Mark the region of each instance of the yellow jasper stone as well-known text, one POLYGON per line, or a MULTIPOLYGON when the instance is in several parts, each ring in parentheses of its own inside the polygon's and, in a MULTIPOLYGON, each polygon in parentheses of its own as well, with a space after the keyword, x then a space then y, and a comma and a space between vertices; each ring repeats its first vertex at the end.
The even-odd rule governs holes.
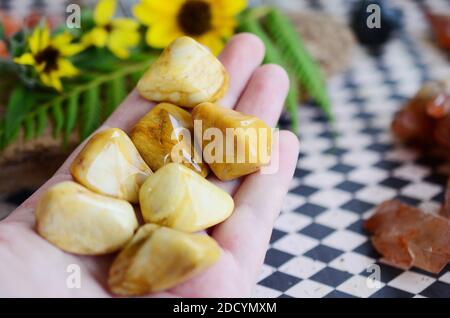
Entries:
POLYGON ((183 109, 175 105, 168 103, 160 103, 147 113, 133 128, 131 134, 131 138, 145 161, 154 172, 166 164, 172 162, 182 163, 189 168, 203 176, 207 176, 209 169, 206 164, 201 163, 201 158, 196 151, 194 144, 192 118, 190 113, 183 109))
POLYGON ((199 143, 201 142, 203 146, 203 161, 207 163, 216 176, 223 181, 232 180, 257 171, 263 166, 269 164, 272 148, 272 129, 263 121, 257 117, 248 115, 210 103, 202 103, 194 108, 192 114, 194 121, 195 135, 199 143))
POLYGON ((152 172, 140 155, 133 143, 126 133, 117 128, 110 128, 97 133, 88 142, 74 160, 71 166, 70 170, 73 177, 77 182, 98 193, 126 200, 133 203, 137 203, 139 188, 145 180, 152 172))
POLYGON ((133 236, 135 230, 139 225, 132 205, 126 201, 97 194, 72 181, 66 181, 53 186, 43 195, 38 203, 35 214, 37 231, 40 235, 53 244, 65 251, 83 255, 99 255, 116 251, 124 246, 133 236))
POLYGON ((220 257, 220 249, 217 243, 207 235, 186 233, 152 224, 146 224, 139 229, 134 237, 120 253, 113 263, 110 269, 108 282, 112 292, 119 295, 141 295, 166 290, 186 281, 214 264, 220 257))
POLYGON ((184 166, 176 163, 170 163, 157 171, 151 176, 146 181, 141 188, 140 193, 140 206, 145 223, 154 223, 187 232, 194 232, 206 229, 223 221, 229 217, 233 211, 234 207, 234 201, 230 195, 215 185, 184 166))
POLYGON ((228 86, 228 75, 225 69, 218 59, 206 48, 190 37, 183 36, 175 40, 166 48, 158 59, 151 65, 149 69, 142 77, 137 84, 137 88, 141 96, 151 101, 160 102, 169 102, 184 107, 191 108, 202 102, 214 102, 223 97, 228 86))

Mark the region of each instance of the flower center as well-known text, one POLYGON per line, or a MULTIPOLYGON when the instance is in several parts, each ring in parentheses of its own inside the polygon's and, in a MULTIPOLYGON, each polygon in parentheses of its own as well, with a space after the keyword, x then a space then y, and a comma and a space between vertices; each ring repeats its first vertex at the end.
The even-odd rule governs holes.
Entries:
POLYGON ((211 9, 209 4, 203 1, 199 0, 191 0, 185 2, 180 11, 177 18, 177 22, 180 27, 186 34, 194 36, 198 36, 203 34, 207 32, 211 29, 212 25, 212 18, 211 9))
POLYGON ((57 61, 60 55, 60 52, 56 49, 51 46, 49 46, 35 56, 35 59, 38 65, 44 63, 45 63, 44 72, 48 73, 54 70, 57 70, 58 66, 57 65, 57 61))
POLYGON ((112 23, 109 23, 105 25, 104 28, 107 32, 107 33, 111 33, 111 32, 113 28, 111 24, 112 23))

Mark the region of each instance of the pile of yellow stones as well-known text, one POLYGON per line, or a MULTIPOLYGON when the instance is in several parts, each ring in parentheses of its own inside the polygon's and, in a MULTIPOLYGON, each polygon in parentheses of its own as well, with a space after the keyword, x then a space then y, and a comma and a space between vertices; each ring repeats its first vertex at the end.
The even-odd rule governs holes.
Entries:
POLYGON ((108 283, 112 292, 121 295, 138 295, 165 290, 187 280, 215 263, 220 257, 220 248, 213 238, 204 233, 198 233, 226 220, 233 213, 234 201, 230 195, 206 179, 210 169, 222 181, 234 179, 257 171, 270 160, 272 130, 261 120, 215 104, 226 92, 228 84, 228 75, 222 64, 204 47, 189 37, 181 37, 174 41, 142 77, 137 86, 140 95, 148 100, 161 103, 150 110, 134 127, 129 137, 125 132, 117 128, 103 130, 93 136, 74 160, 70 169, 74 181, 66 181, 53 186, 41 197, 36 210, 36 228, 40 235, 64 251, 81 255, 100 255, 120 251, 110 268, 108 283), (204 163, 198 155, 198 143, 206 149, 214 140, 195 140, 195 135, 179 133, 180 127, 192 133, 197 119, 202 130, 213 128, 224 133, 229 128, 250 128, 266 130, 268 137, 262 142, 247 139, 245 130, 238 130, 233 139, 243 143, 247 155, 244 161, 238 161, 235 154, 236 146, 232 149, 224 148, 216 162, 204 163), (269 159, 257 155, 262 146, 269 154, 269 159))

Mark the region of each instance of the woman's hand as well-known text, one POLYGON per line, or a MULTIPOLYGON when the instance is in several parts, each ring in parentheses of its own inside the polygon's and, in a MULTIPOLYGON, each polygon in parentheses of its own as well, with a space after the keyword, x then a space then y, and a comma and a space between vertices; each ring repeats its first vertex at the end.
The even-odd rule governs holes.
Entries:
MULTIPOLYGON (((275 219, 279 213, 297 162, 299 144, 296 135, 282 130, 279 134, 279 167, 277 172, 273 174, 255 173, 237 181, 225 183, 213 180, 217 184, 234 195, 235 211, 229 219, 212 229, 209 233, 221 245, 222 253, 220 260, 208 270, 192 279, 166 292, 152 295, 163 297, 249 297, 262 265, 275 219)), ((69 157, 63 165, 50 180, 4 220, 0 224, 0 296, 41 297, 106 297, 111 296, 106 283, 109 267, 114 255, 92 257, 72 255, 64 252, 40 237, 34 229, 34 209, 41 194, 50 186, 65 180, 72 180, 68 169, 71 162, 83 145, 80 145, 69 157), (80 267, 80 288, 68 288, 67 281, 70 274, 67 270, 72 263, 80 267)), ((220 103, 225 107, 229 107, 248 114, 256 115, 272 126, 276 124, 280 115, 288 89, 288 77, 283 69, 275 65, 260 66, 264 53, 263 43, 251 34, 239 34, 232 39, 221 54, 220 59, 230 74, 230 85, 228 93, 220 103)), ((111 127, 117 127, 129 132, 130 128, 154 105, 139 97, 135 89, 99 130, 111 127)))

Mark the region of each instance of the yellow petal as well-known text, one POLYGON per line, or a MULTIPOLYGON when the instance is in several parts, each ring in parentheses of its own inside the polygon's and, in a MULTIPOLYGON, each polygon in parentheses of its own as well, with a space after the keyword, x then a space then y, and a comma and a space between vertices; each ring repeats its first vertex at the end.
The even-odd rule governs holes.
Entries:
POLYGON ((46 66, 46 64, 47 63, 43 62, 39 64, 37 64, 34 66, 38 73, 39 73, 43 72, 46 66))
POLYGON ((171 1, 169 6, 165 5, 169 2, 159 2, 158 0, 158 5, 152 4, 148 4, 147 1, 141 1, 132 8, 133 15, 143 24, 148 26, 160 23, 164 23, 165 21, 172 20, 172 21, 176 19, 176 14, 177 14, 182 3, 181 1, 176 1, 173 3, 171 1))
POLYGON ((108 38, 108 34, 106 30, 104 28, 100 27, 95 27, 88 33, 84 36, 83 37, 82 41, 84 45, 94 45, 97 47, 103 47, 106 45, 108 38))
POLYGON ((56 74, 57 73, 53 72, 49 74, 45 73, 42 73, 40 77, 44 85, 47 86, 55 88, 58 91, 62 91, 62 86, 61 82, 59 78, 56 74))
POLYGON ((139 41, 139 35, 138 31, 129 31, 116 29, 111 32, 108 38, 107 45, 108 49, 113 52, 116 56, 123 59, 128 58, 129 54, 129 49, 137 45, 139 41))
POLYGON ((51 41, 51 45, 52 43, 53 47, 58 48, 58 49, 68 44, 72 41, 73 38, 71 34, 67 32, 63 32, 63 33, 56 35, 51 41))
POLYGON ((233 16, 239 13, 245 9, 247 5, 247 0, 231 0, 233 1, 227 0, 208 0, 211 6, 213 11, 215 11, 219 12, 223 15, 226 15, 233 16))
POLYGON ((47 24, 45 24, 45 25, 42 29, 40 35, 39 47, 39 51, 41 51, 48 47, 50 43, 50 32, 49 28, 47 24))
POLYGON ((32 54, 30 53, 26 53, 22 55, 22 56, 14 58, 14 60, 13 61, 18 64, 27 65, 33 65, 35 64, 35 60, 32 54))
POLYGON ((129 56, 129 52, 127 47, 120 46, 116 44, 108 44, 108 48, 113 54, 119 58, 123 59, 127 59, 129 56))
POLYGON ((127 18, 117 18, 112 21, 111 24, 112 25, 114 29, 118 29, 126 31, 135 31, 138 29, 139 25, 135 20, 127 18))
POLYGON ((213 54, 217 56, 222 50, 224 46, 223 40, 222 40, 220 36, 212 32, 211 32, 199 38, 198 37, 198 41, 209 48, 213 54))
POLYGON ((100 0, 97 5, 94 12, 94 20, 97 25, 103 26, 110 22, 116 10, 116 0, 100 0))
POLYGON ((45 73, 42 73, 40 76, 41 80, 45 86, 47 86, 52 87, 51 82, 49 74, 45 73))
POLYGON ((63 47, 59 48, 61 55, 67 57, 75 55, 86 49, 86 45, 81 43, 76 43, 78 44, 70 44, 63 47))
POLYGON ((170 44, 174 40, 182 35, 177 26, 173 23, 169 24, 161 24, 155 25, 151 27, 147 30, 146 36, 146 40, 147 44, 155 48, 164 48, 170 44))
POLYGON ((60 77, 71 77, 76 75, 80 73, 79 72, 78 70, 69 60, 60 58, 57 62, 58 64, 58 68, 57 75, 60 77))
POLYGON ((39 51, 41 32, 41 29, 37 27, 30 36, 28 40, 28 42, 30 49, 33 54, 37 54, 39 51))
POLYGON ((62 91, 62 84, 60 79, 55 73, 51 73, 50 76, 51 86, 55 88, 58 92, 62 91))
POLYGON ((58 49, 63 56, 71 56, 76 54, 80 52, 86 48, 86 45, 85 45, 78 43, 70 43, 73 39, 72 35, 67 32, 62 33, 56 36, 51 40, 51 44, 54 48, 58 49))
POLYGON ((221 35, 222 37, 227 38, 231 37, 234 33, 234 30, 236 26, 236 20, 232 17, 214 16, 212 23, 213 29, 216 33, 221 35))
POLYGON ((118 46, 132 47, 138 44, 140 35, 137 31, 132 32, 120 30, 121 29, 116 29, 111 32, 108 38, 108 43, 106 44, 111 44, 109 43, 120 45, 118 46))
POLYGON ((143 0, 140 2, 144 4, 153 11, 156 11, 164 13, 177 13, 182 5, 188 0, 172 0, 168 1, 154 0, 143 0))

